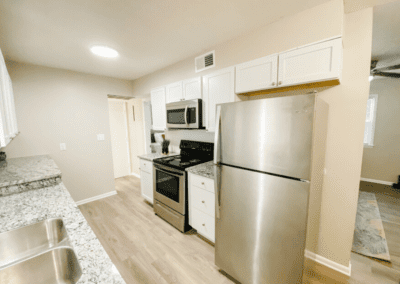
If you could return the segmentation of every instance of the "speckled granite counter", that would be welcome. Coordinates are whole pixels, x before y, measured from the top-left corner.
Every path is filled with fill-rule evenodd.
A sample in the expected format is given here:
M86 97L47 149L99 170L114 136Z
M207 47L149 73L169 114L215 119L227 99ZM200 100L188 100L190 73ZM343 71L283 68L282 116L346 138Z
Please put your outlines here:
M170 153L166 155L159 153L149 153L151 154L142 155L138 156L139 158L151 161L155 159L169 156L179 155L179 153Z
M61 181L61 172L53 159L46 155L37 156L27 157L8 159L6 167L0 168L0 196L8 195L23 192L28 190L42 188L48 186L53 186L59 184Z
M194 174L206 177L212 179L214 179L214 165L213 161L209 161L211 162L208 162L191 167L187 168L186 171L187 171Z
M116 269L113 269L113 263L109 257L66 189L63 183L57 184L59 185L24 192L7 196L0 197L0 233L44 220L48 218L63 218L67 231L68 235L76 253L83 272L78 284L124 284L124 281Z

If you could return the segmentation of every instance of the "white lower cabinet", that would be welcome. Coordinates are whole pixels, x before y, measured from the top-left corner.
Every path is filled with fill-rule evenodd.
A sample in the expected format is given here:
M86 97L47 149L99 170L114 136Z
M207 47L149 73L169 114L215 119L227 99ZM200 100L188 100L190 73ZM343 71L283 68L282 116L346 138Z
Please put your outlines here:
M140 169L141 189L141 193L142 197L152 204L153 204L153 166L151 161L140 159Z
M214 181L208 178L189 173L189 180L188 184L189 188L189 224L201 235L213 242L215 242L215 204Z

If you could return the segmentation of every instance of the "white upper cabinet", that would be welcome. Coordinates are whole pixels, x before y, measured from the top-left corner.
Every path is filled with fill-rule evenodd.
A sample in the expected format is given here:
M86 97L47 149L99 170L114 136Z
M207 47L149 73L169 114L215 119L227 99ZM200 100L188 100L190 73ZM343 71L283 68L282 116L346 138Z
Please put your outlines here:
M195 77L197 78L187 79L189 80L184 80L182 84L183 86L183 98L186 100L197 99L201 99L202 97L202 90L201 77Z
M278 87L288 86L315 82L331 80L340 78L342 61L342 38L336 39L303 47L290 51L279 54L279 64Z
M205 111L203 112L205 124L208 131L215 131L215 123L216 105L223 103L233 102L235 97L235 67L229 67L211 74L203 76L203 98L205 109Z
M4 59L0 50L0 147L4 147L18 134L18 130L16 116L12 84L11 80L6 67Z
M183 94L182 81L178 81L180 82L173 83L166 86L166 103L176 102L179 101L183 100Z
M152 89L151 92L151 98L152 114L152 118L153 122L152 127L155 130L165 130L166 128L166 110L165 91L165 87L158 87L160 88Z
M278 65L278 54L275 54L237 65L236 66L236 93L242 93L267 89L276 88L278 75L277 69Z

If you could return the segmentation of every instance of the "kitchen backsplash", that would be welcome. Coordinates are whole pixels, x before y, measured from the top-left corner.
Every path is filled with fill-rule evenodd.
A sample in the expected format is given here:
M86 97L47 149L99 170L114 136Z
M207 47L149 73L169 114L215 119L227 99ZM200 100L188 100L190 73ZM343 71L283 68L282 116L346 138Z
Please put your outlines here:
M172 130L166 130L165 133L165 137L170 140L170 151L173 152L180 152L179 145L179 144L181 140L190 140L204 142L209 142L213 143L214 141L214 132L209 132L205 130L174 130L170 129Z

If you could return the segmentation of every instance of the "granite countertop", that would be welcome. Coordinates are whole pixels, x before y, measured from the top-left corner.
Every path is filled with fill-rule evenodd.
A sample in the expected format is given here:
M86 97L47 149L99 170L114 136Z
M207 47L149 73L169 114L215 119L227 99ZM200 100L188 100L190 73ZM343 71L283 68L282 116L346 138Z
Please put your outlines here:
M63 218L64 223L69 237L82 269L82 275L78 283L81 284L123 284L125 283L118 271L115 268L111 260L97 238L78 208L62 182L60 184L53 186L5 196L0 198L0 233L24 226L36 223L49 218ZM33 168L36 175L40 172L38 168ZM51 172L51 166L48 171Z
M170 156L179 155L179 153L170 153L166 155L161 153L152 153L148 154L137 156L141 159L150 160L148 161L153 161L154 159Z
M214 179L214 163L213 161L209 161L209 162L204 163L191 167L187 168L186 171L198 175L212 179Z
M37 156L17 158L8 159L5 167L0 168L0 188L3 187L27 183L46 179L53 178L61 177L61 172L57 165L48 155L40 155L42 156Z

